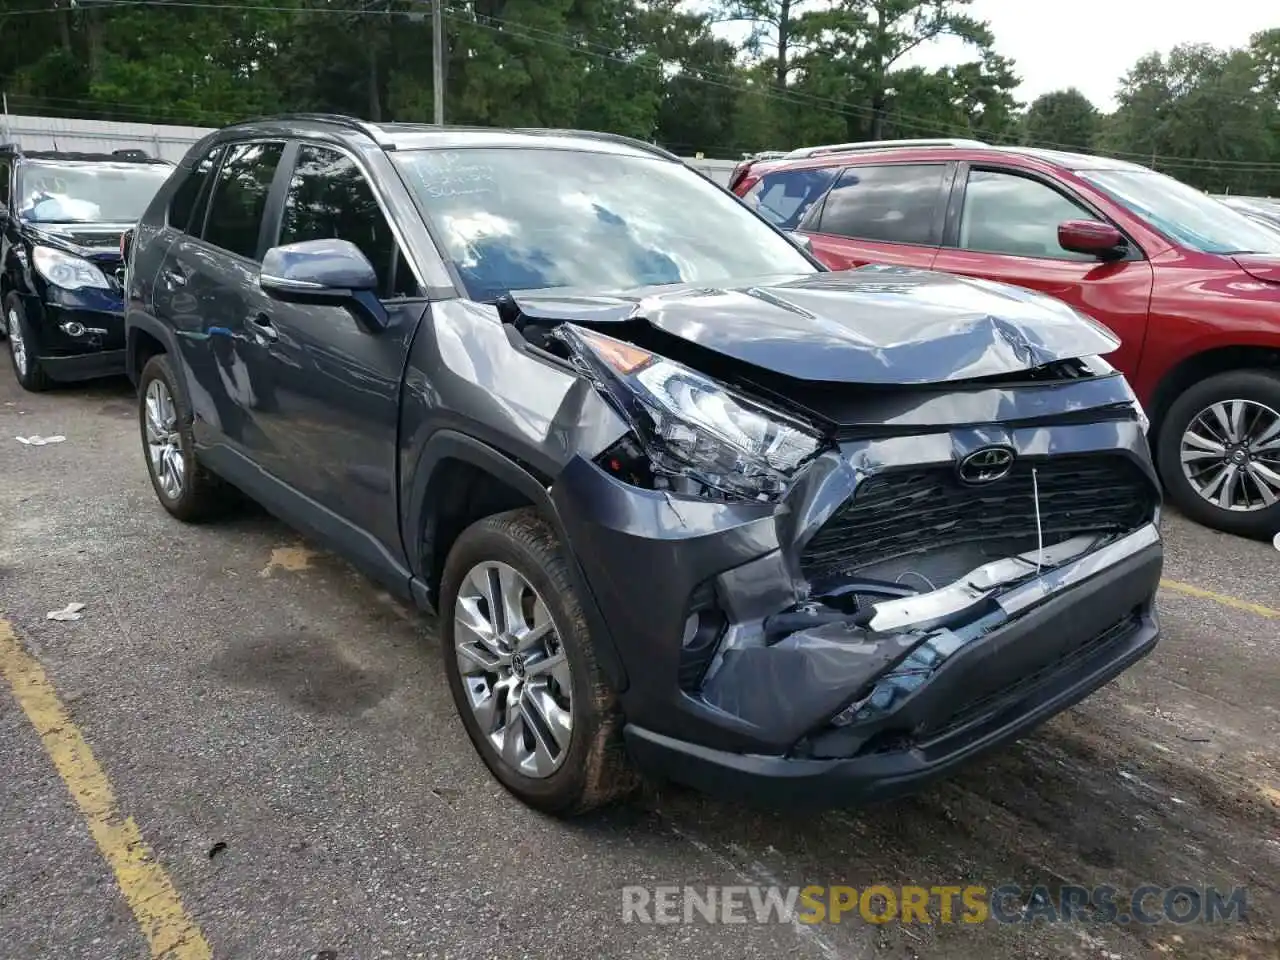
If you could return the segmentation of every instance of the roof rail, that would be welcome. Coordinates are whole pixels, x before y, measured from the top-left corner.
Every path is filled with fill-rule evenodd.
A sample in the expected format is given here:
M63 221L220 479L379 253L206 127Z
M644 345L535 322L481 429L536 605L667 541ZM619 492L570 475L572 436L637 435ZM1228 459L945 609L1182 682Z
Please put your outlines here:
M975 139L949 138L939 139L904 139L850 142L844 143L820 145L798 148L785 154L786 159L804 158L832 153L879 150L916 147L987 147L991 144Z
M651 143L624 135L591 130L552 128L512 128L516 133L552 136L573 136L630 146L669 160L681 162L679 157L663 148Z
M393 145L380 128L372 123L348 115L317 112L291 112L257 117L241 121L234 125L250 123L300 121L323 122L345 127L368 136L381 146L388 147Z

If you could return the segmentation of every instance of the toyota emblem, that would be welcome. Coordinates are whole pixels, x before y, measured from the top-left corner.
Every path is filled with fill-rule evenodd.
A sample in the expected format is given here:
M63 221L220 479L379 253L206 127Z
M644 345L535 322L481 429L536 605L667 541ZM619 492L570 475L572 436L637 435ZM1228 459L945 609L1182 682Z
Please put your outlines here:
M1000 480L1009 473L1014 463L1015 455L1011 448L1000 446L993 446L980 449L964 457L960 462L958 468L959 477L963 482L971 484L982 484Z

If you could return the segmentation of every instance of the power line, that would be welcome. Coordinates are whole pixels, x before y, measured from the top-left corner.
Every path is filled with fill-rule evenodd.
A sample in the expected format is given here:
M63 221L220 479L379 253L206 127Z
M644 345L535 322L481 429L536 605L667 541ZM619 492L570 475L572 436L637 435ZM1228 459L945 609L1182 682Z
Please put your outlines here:
M614 47L565 33L485 15L469 16L444 10L443 17L453 23L482 29L515 39L550 46L627 66L635 66L638 60L619 55ZM818 112L846 119L850 113L866 117L876 113L872 108L789 88L780 89L752 83L741 77L701 69L683 74L686 80L793 106L806 106ZM349 7L287 5L261 2L210 2L199 0L93 0L92 6L107 8L162 7L242 12L276 12L280 13L386 17L392 13L405 14L403 10L393 11L389 2L386 8L374 10L369 2L357 10ZM1150 161L1156 166L1206 171L1223 170L1242 174L1271 173L1280 170L1280 162L1171 157L1126 151L1095 150L1100 155L1123 159ZM973 128L944 123L898 111L885 111L883 118L898 127L928 133L970 137L974 134ZM1027 146L1076 152L1076 146L1050 141L1037 141ZM25 11L10 11L1 17L57 11L45 8ZM415 4L429 6L433 0L409 0Z

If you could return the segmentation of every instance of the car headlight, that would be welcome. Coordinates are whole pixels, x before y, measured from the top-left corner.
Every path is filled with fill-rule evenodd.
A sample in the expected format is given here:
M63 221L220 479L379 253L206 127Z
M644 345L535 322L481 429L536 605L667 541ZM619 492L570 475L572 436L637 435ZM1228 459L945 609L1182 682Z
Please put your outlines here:
M555 334L568 346L574 358L629 422L649 462L656 488L703 496L768 501L777 499L786 489L794 472L818 452L823 441L809 426L762 405L685 366L625 342L566 323Z
M107 279L100 269L87 260L50 247L36 246L33 251L33 262L36 269L48 282L61 288L72 290L87 288L110 289Z

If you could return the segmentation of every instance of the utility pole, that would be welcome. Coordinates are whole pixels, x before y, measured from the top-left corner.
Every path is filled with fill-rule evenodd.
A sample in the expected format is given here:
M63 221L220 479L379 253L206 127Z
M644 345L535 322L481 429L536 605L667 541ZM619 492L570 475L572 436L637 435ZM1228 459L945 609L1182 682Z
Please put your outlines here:
M444 0L432 0L433 83L434 105L434 121L436 125L444 125L444 50L444 23L443 10Z

